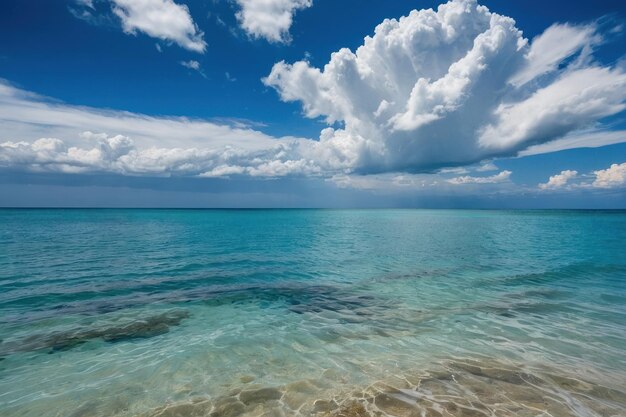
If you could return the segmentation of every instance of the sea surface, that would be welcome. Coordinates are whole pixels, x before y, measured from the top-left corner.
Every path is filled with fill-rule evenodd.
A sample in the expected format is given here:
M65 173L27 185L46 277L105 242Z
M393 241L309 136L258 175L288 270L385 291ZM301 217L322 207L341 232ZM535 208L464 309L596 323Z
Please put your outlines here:
M0 417L43 417L130 416L153 417L310 416L347 417L382 416L626 416L626 211L286 210L26 210L0 209Z

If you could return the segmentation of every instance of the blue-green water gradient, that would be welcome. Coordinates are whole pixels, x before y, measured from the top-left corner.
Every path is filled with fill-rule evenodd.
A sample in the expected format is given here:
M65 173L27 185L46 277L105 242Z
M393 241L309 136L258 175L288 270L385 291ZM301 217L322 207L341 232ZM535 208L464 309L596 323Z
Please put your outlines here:
M468 361L535 377L542 383L501 385L498 393L540 387L568 415L625 415L623 394L626 378L626 211L276 210L34 210L0 209L0 416L112 416L163 415L174 407L184 415L332 415L344 398L356 404L366 391L372 399L362 401L368 412L410 416L402 404L391 406L379 396L408 389L401 401L436 415L463 415L447 409L453 390L455 406L490 415L524 415L522 409L539 416L551 406L527 398L505 401L476 388L485 375L470 371L465 381L440 377L438 385L425 391L410 380L439 367L450 369ZM561 384L560 377L591 387L586 391ZM388 387L371 394L371 386L383 383ZM406 387L393 385L396 379L408 380ZM475 396L466 406L463 391ZM245 396L260 390L262 398Z

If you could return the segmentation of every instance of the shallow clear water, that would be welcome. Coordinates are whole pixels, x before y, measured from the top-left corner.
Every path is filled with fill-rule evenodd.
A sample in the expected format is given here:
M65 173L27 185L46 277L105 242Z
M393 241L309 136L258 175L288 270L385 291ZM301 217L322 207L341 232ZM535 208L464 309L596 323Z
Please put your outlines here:
M626 416L626 212L570 211L286 210L223 211L143 210L0 210L0 416L310 416L533 415Z

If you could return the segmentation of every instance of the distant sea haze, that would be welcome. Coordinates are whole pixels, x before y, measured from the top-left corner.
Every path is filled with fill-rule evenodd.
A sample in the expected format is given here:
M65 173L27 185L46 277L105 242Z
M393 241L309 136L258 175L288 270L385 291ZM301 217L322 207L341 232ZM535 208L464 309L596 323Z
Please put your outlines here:
M40 210L0 209L0 415L25 417L70 416L120 417L275 416L619 416L626 415L626 256L626 211L332 210Z

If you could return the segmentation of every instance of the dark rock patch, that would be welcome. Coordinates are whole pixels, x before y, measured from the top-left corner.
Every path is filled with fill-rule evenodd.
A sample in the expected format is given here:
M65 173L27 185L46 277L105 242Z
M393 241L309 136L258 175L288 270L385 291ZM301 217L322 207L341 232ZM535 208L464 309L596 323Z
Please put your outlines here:
M535 376L524 372L518 369L509 369L497 367L480 366L465 362L457 362L453 364L451 368L466 372L472 375L483 378L496 380L516 385L520 385L528 383L532 383L536 384L541 383L541 380Z
M361 403L355 402L348 405L343 406L334 412L326 415L329 417L372 417L372 416Z
M5 354L49 349L49 353L65 351L75 348L92 340L100 339L110 343L154 337L168 332L172 326L179 325L184 319L189 317L189 313L185 311L172 311L117 325L111 325L100 328L80 328L73 330L43 334L32 335L16 341L6 342L0 345L0 353Z

